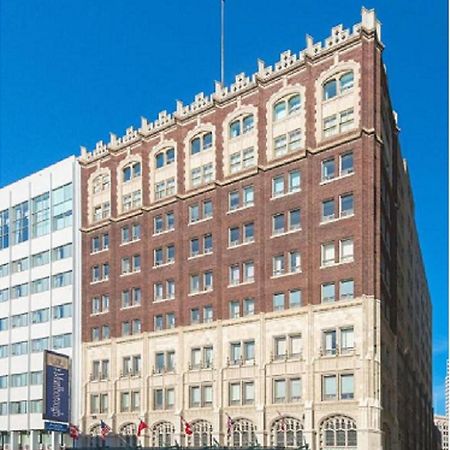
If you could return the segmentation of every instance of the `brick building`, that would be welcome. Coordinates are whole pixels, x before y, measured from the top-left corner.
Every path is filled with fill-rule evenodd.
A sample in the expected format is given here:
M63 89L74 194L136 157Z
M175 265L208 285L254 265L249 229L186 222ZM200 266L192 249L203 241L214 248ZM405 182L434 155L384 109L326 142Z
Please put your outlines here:
M133 440L139 416L152 426L142 439L142 445L211 445L215 440L228 446L253 444L299 446L307 442L312 449L431 449L433 426L431 400L431 307L414 220L414 209L406 162L401 158L396 117L391 107L382 55L381 29L374 12L362 9L362 21L349 30L336 26L323 44L307 36L307 47L297 55L286 50L272 67L259 60L256 74L239 74L229 88L217 83L213 95L198 94L190 106L178 102L175 113L161 112L154 123L143 119L140 129L129 128L123 138L112 135L108 145L100 141L92 152L81 149L83 273L83 431L95 441L101 419L124 439ZM192 424L193 436L184 436L182 419Z

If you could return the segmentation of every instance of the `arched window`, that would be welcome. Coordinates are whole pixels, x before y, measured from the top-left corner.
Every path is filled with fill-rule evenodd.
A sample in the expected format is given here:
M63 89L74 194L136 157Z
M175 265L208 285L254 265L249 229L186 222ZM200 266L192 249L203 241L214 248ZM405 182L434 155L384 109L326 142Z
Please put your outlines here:
M173 439L175 431L175 426L170 422L163 421L157 423L151 428L152 438L152 447L168 447L174 445L174 441Z
M336 75L330 79L327 80L323 85L323 100L328 100L344 93L352 89L354 84L354 74L352 70L347 72Z
M166 150L164 150L158 153L155 157L155 165L156 169L158 169L167 165L174 163L175 159L175 150L172 146Z
M107 190L109 190L110 186L110 178L109 174L103 174L99 175L93 180L92 189L93 194Z
M141 175L141 166L140 162L134 162L129 164L122 169L122 181L124 182L128 182L135 178L140 177Z
M96 424L91 427L89 431L89 447L100 447L101 439L101 435L100 424Z
M233 421L232 429L230 431L227 436L228 446L235 447L246 447L255 445L257 442L255 433L256 429L254 423L249 420L241 418Z
M188 446L193 447L207 447L212 446L212 424L205 420L199 420L192 423L192 435L188 436Z
M207 150L212 147L213 140L212 132L205 132L198 134L196 137L191 140L190 145L190 151L191 155L194 155L206 150Z
M336 450L344 448L350 450L357 450L357 432L355 420L345 416L332 416L323 421L320 428L320 450Z
M271 446L288 447L299 447L304 444L303 433L303 426L301 420L291 417L287 417L283 416L276 419L273 423L271 429Z
M253 114L246 114L248 115L243 115L236 119L231 122L229 126L229 136L231 139L247 133L251 131L254 127L254 118Z
M273 120L276 121L280 120L299 111L301 106L301 98L299 94L293 94L282 99L276 102L273 108Z
M120 447L136 447L137 443L137 439L136 434L137 430L136 428L136 424L132 423L128 423L123 425L120 429L119 433L121 437L121 439L119 439L119 443Z

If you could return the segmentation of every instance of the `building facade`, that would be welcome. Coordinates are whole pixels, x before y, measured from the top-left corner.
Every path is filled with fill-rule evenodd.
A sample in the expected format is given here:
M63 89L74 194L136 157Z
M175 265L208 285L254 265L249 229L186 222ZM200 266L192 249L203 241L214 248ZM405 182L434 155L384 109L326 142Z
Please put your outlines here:
M441 445L441 449L444 450L448 450L449 448L449 421L448 417L444 416L436 415L434 417L434 422L439 432Z
M73 417L79 417L78 386L80 382L80 309L81 305L79 283L80 246L79 231L79 167L77 159L73 156L0 189L0 432L2 449L21 449L56 448L61 442L59 434L45 432L42 418L43 400L43 350L49 349L66 354L73 358L72 369L72 381L73 391L71 407Z
M381 28L374 11L362 10L362 21L349 30L339 24L322 44L307 36L307 47L297 55L286 50L272 67L259 60L257 74L239 74L231 86L217 84L213 95L198 94L190 106L178 102L175 113L161 112L155 123L143 119L140 129L129 128L123 138L112 135L108 145L100 141L92 152L81 149L83 288L83 354L82 427L89 445L97 445L102 419L121 442L133 442L139 417L150 425L141 441L142 445L251 445L309 446L311 450L350 449L432 449L433 432L431 397L431 308L415 225L412 195L406 165L401 156L396 118L391 106L382 56ZM187 421L194 434L183 433Z

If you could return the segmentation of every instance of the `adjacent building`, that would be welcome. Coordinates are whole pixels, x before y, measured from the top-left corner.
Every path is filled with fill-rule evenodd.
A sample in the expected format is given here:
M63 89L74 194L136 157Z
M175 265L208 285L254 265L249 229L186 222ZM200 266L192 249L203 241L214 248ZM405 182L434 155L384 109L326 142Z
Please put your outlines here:
M72 381L73 391L71 407L73 417L78 417L79 413L80 357L80 328L79 214L79 165L73 156L0 189L0 436L2 448L19 449L55 448L61 443L59 434L45 432L42 418L43 400L43 350L50 349L73 357L72 370Z
M436 415L434 417L434 422L439 432L440 438L441 447L439 447L443 450L448 450L449 448L449 421L448 416L444 416Z
M217 83L213 95L198 94L189 106L178 101L175 113L161 112L154 123L143 119L140 128L129 128L123 138L112 135L109 143L99 142L92 152L82 149L81 166L83 283L82 350L82 427L91 446L98 443L101 419L108 425L121 442L133 442L139 417L149 424L141 445L163 446L178 443L190 446L224 445L237 446L259 445L298 446L308 443L310 449L419 450L432 449L433 431L431 380L431 307L414 218L414 205L406 162L401 156L396 115L392 109L382 57L381 27L373 11L362 9L362 21L350 29L336 25L325 42L315 42L308 35L306 49L297 54L286 50L272 67L259 60L257 72L249 77L240 73L229 87ZM190 437L183 432L187 422L194 431Z

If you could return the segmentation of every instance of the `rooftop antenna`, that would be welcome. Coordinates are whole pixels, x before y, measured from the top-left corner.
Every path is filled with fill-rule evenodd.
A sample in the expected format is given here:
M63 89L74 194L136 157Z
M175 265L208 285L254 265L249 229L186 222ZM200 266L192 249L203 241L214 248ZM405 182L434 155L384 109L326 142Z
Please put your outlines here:
M225 65L224 56L224 26L225 6L225 0L220 0L221 2L221 68L220 66L221 74L221 79L220 77L222 88L224 85L224 63Z

